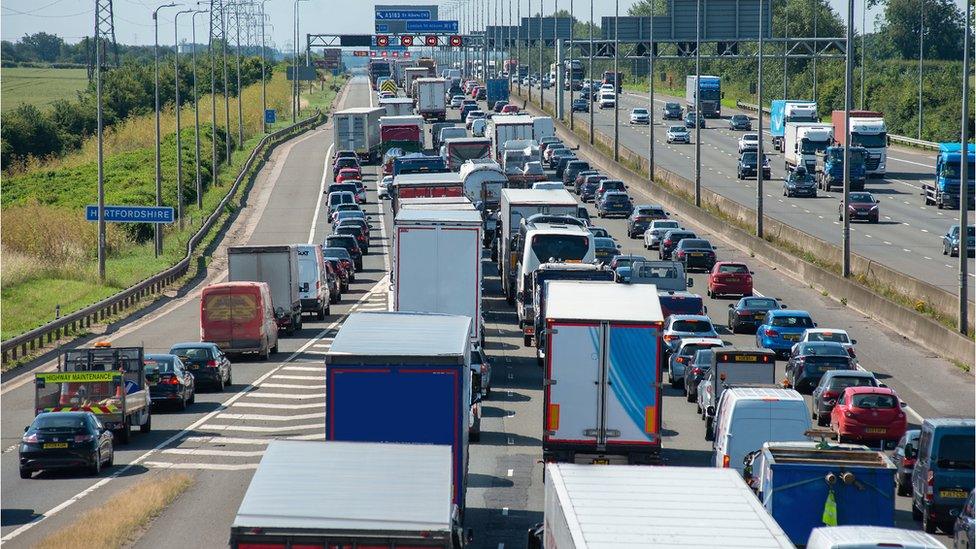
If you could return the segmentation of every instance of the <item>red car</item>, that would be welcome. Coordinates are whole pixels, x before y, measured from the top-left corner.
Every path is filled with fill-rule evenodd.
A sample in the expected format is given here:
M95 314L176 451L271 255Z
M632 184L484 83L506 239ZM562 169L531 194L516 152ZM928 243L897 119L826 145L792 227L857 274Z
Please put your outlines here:
M477 99L477 98L479 94L480 86L473 86L470 91L470 95L472 99Z
M860 386L846 388L831 413L830 428L836 432L840 441L850 440L863 441L888 441L897 442L904 434L907 428L907 417L902 408L905 406L891 388L883 387Z
M513 104L509 104L502 107L500 112L503 114L518 114L520 111L518 106Z
M720 295L740 295L744 297L753 295L753 273L744 263L730 262L717 262L709 273L707 279L707 293L709 297L716 297Z
M361 180L361 171L357 168L342 168L336 175L335 180L337 183L350 182L357 180Z
M344 259L325 259L326 263L330 265L335 272L339 282L340 294L349 290L350 274L353 268L352 262Z

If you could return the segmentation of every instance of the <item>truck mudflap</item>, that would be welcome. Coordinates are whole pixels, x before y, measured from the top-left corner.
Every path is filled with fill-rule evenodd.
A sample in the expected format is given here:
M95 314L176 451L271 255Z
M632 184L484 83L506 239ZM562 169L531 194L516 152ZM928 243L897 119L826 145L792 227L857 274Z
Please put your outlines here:
M576 442L547 442L543 441L543 461L548 462L555 462L604 465L608 464L621 465L659 465L663 463L660 444L642 445L620 444L608 445L602 449L596 445Z

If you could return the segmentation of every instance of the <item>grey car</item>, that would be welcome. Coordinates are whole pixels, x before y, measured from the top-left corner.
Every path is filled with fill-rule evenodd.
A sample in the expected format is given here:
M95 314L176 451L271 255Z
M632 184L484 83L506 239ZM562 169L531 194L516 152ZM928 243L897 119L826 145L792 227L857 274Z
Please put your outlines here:
M688 368L685 369L684 384L685 395L688 402L695 402L698 395L698 388L701 381L707 374L711 367L711 364L713 352L711 348L697 350L694 354Z
M674 353L669 357L668 368L668 377L672 388L677 388L681 387L687 393L687 388L685 381L686 372L690 370L690 365L693 358L697 351L710 348L724 346L724 341L714 338L701 338L695 337L682 339Z
M677 351L683 338L718 338L718 335L709 317L704 315L671 315L665 321L665 327L663 334L665 353L669 355Z
M734 130L749 131L752 129L751 122L748 116L741 114L737 114L731 116L729 120L729 129Z
M816 420L819 426L829 426L831 412L835 406L839 398L847 387L853 387L866 386L877 387L881 385L872 372L857 370L831 370L826 372L812 392L812 418Z
M918 453L918 443L921 431L918 429L913 429L907 431L898 442L893 454L892 459L897 468L895 478L896 493L900 496L910 496L912 488L911 485L911 477Z
M960 234L959 225L952 225L942 239L943 255L948 255L952 257L958 257L960 248ZM976 252L976 225L969 225L967 235L967 251L968 257L973 257Z
M953 549L973 549L976 545L976 509L976 490L972 490L966 504L956 515L956 519L953 530Z

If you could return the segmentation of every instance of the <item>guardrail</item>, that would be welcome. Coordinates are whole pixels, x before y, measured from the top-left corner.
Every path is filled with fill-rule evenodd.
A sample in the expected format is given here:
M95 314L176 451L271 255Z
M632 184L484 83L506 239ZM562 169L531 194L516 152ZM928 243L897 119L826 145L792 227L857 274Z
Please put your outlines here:
M196 247L212 228L223 213L227 205L237 192L241 184L247 180L248 176L258 159L264 160L269 152L269 145L275 144L296 132L303 131L323 120L324 114L317 110L315 115L265 136L252 151L228 192L196 233L188 240L186 256L175 265L132 286L112 296L0 343L3 363L14 360L80 329L87 328L132 306L147 295L156 294L186 274Z
M937 150L939 149L939 143L917 139L905 136L891 134L887 134L890 141L918 148ZM755 111L759 108L754 104L744 103L740 101L736 101L737 108ZM770 112L768 108L764 108L763 112L767 114Z

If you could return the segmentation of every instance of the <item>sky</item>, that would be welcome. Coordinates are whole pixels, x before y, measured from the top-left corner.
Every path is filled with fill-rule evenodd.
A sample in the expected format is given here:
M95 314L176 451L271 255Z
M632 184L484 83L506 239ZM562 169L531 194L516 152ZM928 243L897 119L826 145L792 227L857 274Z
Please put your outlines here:
M26 34L41 31L57 34L72 44L91 34L94 24L94 0L1 0L0 5L0 38L13 41ZM393 3L362 0L302 0L299 35L304 42L304 33L373 34L373 6ZM153 41L152 9L168 0L113 0L117 42L128 44L152 45ZM266 0L268 44L289 52L292 46L294 0ZM160 44L174 43L173 13L178 9L170 8L160 11ZM507 24L508 0L462 0L462 11L473 5L494 7L494 1L501 1L505 18L501 24ZM594 19L614 14L614 0L594 0ZM188 40L191 32L189 15L182 15L180 19L179 37ZM589 0L573 0L579 19L589 16ZM453 0L441 3L440 19L450 19L450 12L458 3ZM199 41L204 42L207 35L206 16L197 16ZM511 0L513 19L520 1L523 16L527 15L530 0ZM537 12L542 1L546 12L552 12L553 0L532 0L533 12ZM846 1L830 0L832 6L846 18ZM856 0L855 26L860 27L862 0ZM439 4L431 1L400 0L399 5ZM868 10L867 27L872 30L874 17L880 10ZM622 16L634 0L620 0L620 11ZM196 0L183 0L183 10L196 7ZM556 0L560 9L569 9L570 0ZM209 1L205 0L201 6L209 6ZM963 0L956 0L961 9Z

